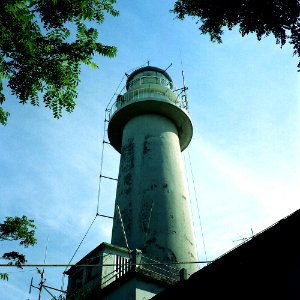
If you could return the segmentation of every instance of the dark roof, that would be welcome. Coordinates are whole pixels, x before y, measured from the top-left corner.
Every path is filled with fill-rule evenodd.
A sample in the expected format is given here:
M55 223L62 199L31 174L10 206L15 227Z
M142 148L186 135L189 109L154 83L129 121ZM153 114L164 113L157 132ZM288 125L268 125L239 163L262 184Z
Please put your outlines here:
M71 266L68 270L64 272L64 274L71 275L77 269L77 265L85 264L88 258L89 258L95 255L99 255L98 254L102 249L106 248L110 249L114 251L119 251L124 252L128 250L125 248L114 245L104 242L103 242L100 244L87 254L74 265Z
M253 237L253 238L220 257L210 264L191 275L189 279L181 282L167 289L153 297L153 300L188 299L199 299L201 295L202 300L211 299L280 299L291 300L300 299L300 245L299 241L300 227L300 209L292 214L281 220ZM192 294L193 296L185 297Z

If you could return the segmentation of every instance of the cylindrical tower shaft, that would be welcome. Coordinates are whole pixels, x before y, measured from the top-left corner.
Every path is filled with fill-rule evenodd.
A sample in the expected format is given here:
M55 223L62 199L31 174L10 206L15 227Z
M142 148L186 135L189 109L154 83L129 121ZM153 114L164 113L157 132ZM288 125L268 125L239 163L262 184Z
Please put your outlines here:
M197 260L196 256L185 175L181 152L189 144L192 134L192 125L187 113L180 106L179 100L171 90L172 82L170 77L163 70L152 67L146 67L136 71L128 78L127 83L128 92L120 100L119 106L111 117L108 130L109 137L112 144L121 154L115 209L111 243L132 249L140 249L144 255L164 263L177 262L192 262ZM184 266L190 274L198 270L197 264L188 264ZM134 95L140 95L137 99Z

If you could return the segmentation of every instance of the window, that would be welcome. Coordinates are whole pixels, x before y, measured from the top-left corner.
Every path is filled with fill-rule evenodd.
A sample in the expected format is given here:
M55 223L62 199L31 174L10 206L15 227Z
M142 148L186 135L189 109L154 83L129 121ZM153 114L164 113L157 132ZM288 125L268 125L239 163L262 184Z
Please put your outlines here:
M72 290L77 290L81 288L83 284L83 270L81 270L77 272L72 276Z
M87 279L85 280L89 281L93 279L99 275L100 273L100 266L89 266L91 267L87 267ZM93 265L99 264L100 258L98 257L96 257L90 260L90 264Z

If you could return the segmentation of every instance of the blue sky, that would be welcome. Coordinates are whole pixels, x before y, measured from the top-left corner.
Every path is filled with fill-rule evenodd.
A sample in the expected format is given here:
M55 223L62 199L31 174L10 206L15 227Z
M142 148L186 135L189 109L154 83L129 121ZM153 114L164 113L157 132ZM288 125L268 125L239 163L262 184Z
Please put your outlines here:
M47 246L46 264L64 264L69 262L95 216L98 200L99 177L101 166L101 155L103 150L102 175L117 177L118 171L119 155L110 145L103 145L105 109L120 84L124 86L124 74L146 63L164 69L171 65L167 71L173 79L175 87L182 87L182 69L184 73L194 133L191 144L183 153L188 181L199 260L213 260L240 243L240 239L250 237L285 217L299 208L300 158L300 113L299 74L297 70L297 57L292 56L292 49L288 44L281 49L272 36L258 42L253 35L242 38L236 30L224 32L223 44L211 43L208 36L200 35L194 19L178 20L169 12L174 1L137 1L133 4L117 3L121 16L114 18L109 16L99 29L101 42L119 47L117 57L112 59L96 56L95 61L100 67L96 70L83 67L76 108L72 114L64 113L61 119L53 119L51 112L42 106L19 105L16 99L7 93L7 100L4 106L11 114L8 125L0 128L0 221L7 216L20 216L24 214L36 221L38 243L34 248L18 249L26 254L29 264L44 263ZM37 299L38 291L34 289L28 294L31 277L36 286L40 279L35 267L22 269L9 269L11 279L7 282L0 282L0 300ZM110 241L112 220L98 217L73 258L72 263L77 261L100 243ZM100 187L99 213L109 215L113 213L116 182L102 179ZM61 288L64 268L45 268L46 285L57 288ZM1 252L17 249L16 243L1 243ZM47 292L43 290L42 299L51 299ZM67 277L63 286L67 287Z

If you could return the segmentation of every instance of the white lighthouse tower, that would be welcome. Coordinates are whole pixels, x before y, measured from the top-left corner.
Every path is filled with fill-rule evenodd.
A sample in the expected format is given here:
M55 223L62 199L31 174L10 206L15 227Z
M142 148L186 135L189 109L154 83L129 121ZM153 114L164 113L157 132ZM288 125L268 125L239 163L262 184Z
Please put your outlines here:
M150 65L136 70L127 77L126 92L118 96L110 111L108 130L108 137L112 146L121 154L112 231L111 244L102 243L67 272L69 276L68 299L80 299L80 293L90 295L88 299L149 299L169 285L198 271L196 254L183 161L181 152L190 144L193 131L192 123L187 110L187 103L173 91L173 83L171 77L162 69ZM92 266L78 267L88 263Z
M128 77L126 85L127 92L118 99L111 116L108 128L108 136L113 147L121 153L121 157L119 173L111 243L131 249L138 249L151 258L167 263L190 261L197 261L196 257L191 224L188 195L181 153L188 145L192 137L192 124L187 112L177 95L172 90L173 84L169 75L159 68L148 66L137 70ZM191 264L184 266L190 273L196 271L196 264Z

